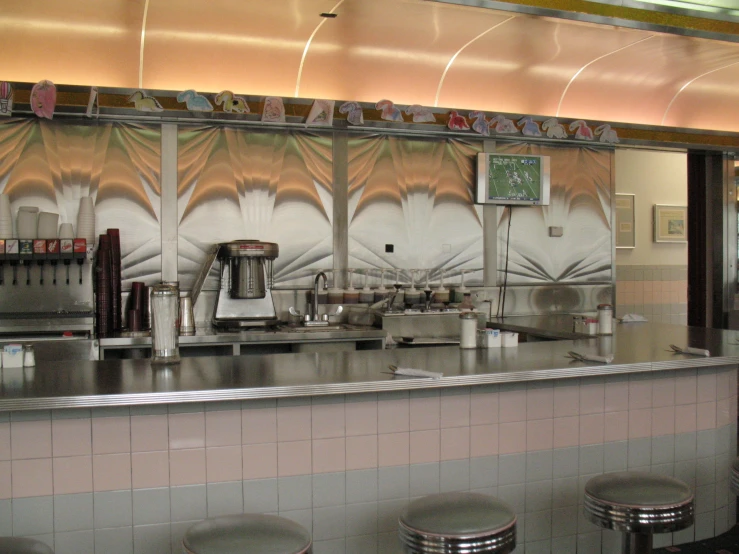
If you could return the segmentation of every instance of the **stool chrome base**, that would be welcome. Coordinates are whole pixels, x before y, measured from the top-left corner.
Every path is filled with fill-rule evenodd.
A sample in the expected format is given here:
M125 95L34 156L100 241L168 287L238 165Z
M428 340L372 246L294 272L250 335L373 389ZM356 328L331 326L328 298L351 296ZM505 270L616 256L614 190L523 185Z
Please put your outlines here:
M419 499L411 503L399 517L399 537L405 554L510 554L516 547L516 517L514 512L505 504L490 496L468 492L457 492L431 495Z
M694 524L694 497L689 487L680 480L665 476L639 472L618 472L598 476L589 480L585 487L584 504L584 516L591 522L600 527L623 532L622 554L652 554L653 534L679 531Z

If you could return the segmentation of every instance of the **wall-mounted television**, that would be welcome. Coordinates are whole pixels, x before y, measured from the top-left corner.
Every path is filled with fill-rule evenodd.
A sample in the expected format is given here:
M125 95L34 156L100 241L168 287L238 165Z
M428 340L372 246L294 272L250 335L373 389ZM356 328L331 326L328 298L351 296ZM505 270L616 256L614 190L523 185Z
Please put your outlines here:
M523 205L540 206L549 205L550 191L550 156L501 154L495 153L479 153L477 159L477 174L476 203L481 204L516 205Z

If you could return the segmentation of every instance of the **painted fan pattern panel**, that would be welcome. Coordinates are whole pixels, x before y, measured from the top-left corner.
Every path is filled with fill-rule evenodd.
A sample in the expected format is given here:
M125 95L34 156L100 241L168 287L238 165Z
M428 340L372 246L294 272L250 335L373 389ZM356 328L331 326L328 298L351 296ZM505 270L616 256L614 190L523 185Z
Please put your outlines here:
M23 119L0 122L0 191L9 194L14 218L20 205L37 206L40 210L58 213L60 222L76 223L80 197L89 195L95 199L96 233L103 233L109 228L120 228L121 242L123 289L129 288L132 281L141 280L151 284L161 279L160 187L161 135L159 128L125 123L103 123L84 125Z
M441 270L445 270L445 282L459 282L460 270L468 270L465 284L483 284L483 224L481 207L474 204L475 159L481 144L452 139L415 140L383 136L369 135L349 140L349 189L348 193L349 245L349 268L397 268L402 270L401 281L409 282L411 269L422 270L431 269L430 280L438 281ZM385 252L388 244L393 244L394 253ZM417 283L426 276L422 273L417 276Z
M508 284L523 284L610 282L612 274L611 189L610 152L582 147L554 147L516 143L499 145L497 153L546 155L551 157L551 190L550 205L543 207L514 207L511 227ZM498 226L498 282L502 283L509 212L501 210ZM548 236L549 226L563 226L564 237L554 238Z
M304 133L246 131L238 128L204 126L180 129L178 155L178 214L179 218L178 267L182 288L191 287L209 248L214 243L242 239L254 239L278 243L280 251L274 266L276 286L309 286L316 271L332 268L333 262L332 142L331 137ZM204 288L214 290L217 286L217 273L214 269Z

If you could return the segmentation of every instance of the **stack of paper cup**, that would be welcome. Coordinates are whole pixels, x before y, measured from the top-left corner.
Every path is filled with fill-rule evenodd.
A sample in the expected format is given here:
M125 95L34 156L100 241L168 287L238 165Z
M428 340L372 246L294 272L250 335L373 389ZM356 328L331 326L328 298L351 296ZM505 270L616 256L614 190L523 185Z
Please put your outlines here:
M75 238L73 229L73 225L70 223L62 223L59 228L59 239L71 239Z
M9 196L6 194L0 194L0 239L8 239L13 238L13 223Z
M38 226L37 237L44 239L50 239L57 238L59 214L47 212L40 212L38 218Z
M95 236L95 217L93 200L90 196L80 198L80 203L77 222L77 238L85 238L89 244L94 244Z
M21 239L33 239L37 238L37 224L38 208L27 206L21 206L18 211L16 219L17 233L17 237Z

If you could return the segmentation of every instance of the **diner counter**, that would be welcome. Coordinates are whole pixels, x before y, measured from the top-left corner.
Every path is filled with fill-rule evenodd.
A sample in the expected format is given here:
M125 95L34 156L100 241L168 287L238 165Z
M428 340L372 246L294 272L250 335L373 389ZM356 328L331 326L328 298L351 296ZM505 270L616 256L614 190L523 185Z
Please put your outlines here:
M735 332L655 323L616 324L614 336L573 340L524 343L512 348L462 350L456 346L347 352L182 358L181 363L168 366L153 366L149 360L68 361L41 362L34 368L3 370L0 386L0 411L112 406L328 395L518 382L730 365L739 363L739 344ZM441 379L395 377L389 369L389 364L444 373ZM575 361L567 356L571 350L581 354L614 354L611 364ZM669 351L669 344L709 349L711 357L698 357Z

